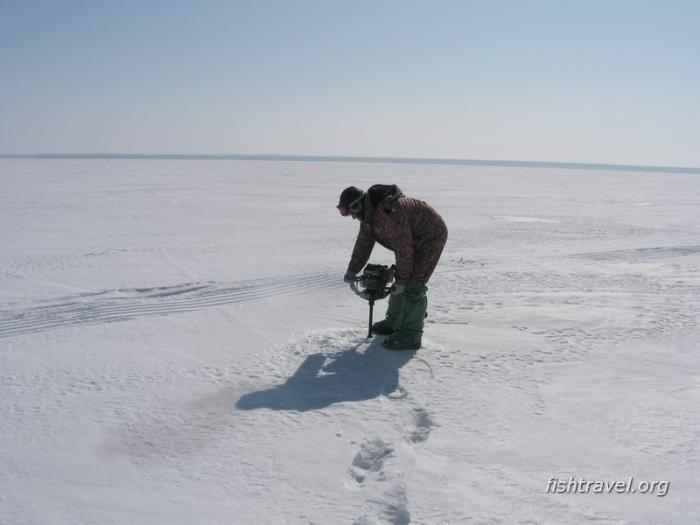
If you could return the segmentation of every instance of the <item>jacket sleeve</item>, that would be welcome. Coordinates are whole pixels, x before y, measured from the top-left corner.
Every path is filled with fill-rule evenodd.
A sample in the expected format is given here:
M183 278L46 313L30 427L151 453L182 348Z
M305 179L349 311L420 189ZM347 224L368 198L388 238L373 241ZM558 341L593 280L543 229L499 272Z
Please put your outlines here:
M357 274L365 265L368 261L374 246L375 242L366 225L362 224L359 231L347 271L348 273Z
M398 284L406 284L409 280L413 271L414 248L412 232L405 209L399 208L393 216L393 226L390 231L389 236L389 240L395 254L396 262L396 275L395 279Z

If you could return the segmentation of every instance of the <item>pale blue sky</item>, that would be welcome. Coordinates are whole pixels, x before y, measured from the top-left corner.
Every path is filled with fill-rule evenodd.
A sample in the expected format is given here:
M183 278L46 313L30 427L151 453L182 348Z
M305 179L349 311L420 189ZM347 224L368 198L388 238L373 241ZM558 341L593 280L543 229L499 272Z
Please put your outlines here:
M700 166L700 1L376 1L200 1L0 0L0 153L69 152L248 153L469 158Z

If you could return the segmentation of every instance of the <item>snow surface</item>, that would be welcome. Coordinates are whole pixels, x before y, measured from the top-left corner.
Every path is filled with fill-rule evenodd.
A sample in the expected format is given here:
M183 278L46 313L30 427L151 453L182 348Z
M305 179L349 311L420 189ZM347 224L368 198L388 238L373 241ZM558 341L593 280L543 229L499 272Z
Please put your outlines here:
M0 160L0 414L0 522L4 524L153 523L696 523L700 512L700 361L697 323L700 304L700 178L696 175L488 167L302 162L124 160ZM340 217L334 207L343 186L379 183L398 183L407 194L428 200L441 212L451 230L447 247L430 285L425 345L418 353L391 353L364 339L368 307L341 283L359 223ZM556 494L545 491L551 476L562 479L670 481L668 494ZM392 263L392 254L377 246L372 262Z

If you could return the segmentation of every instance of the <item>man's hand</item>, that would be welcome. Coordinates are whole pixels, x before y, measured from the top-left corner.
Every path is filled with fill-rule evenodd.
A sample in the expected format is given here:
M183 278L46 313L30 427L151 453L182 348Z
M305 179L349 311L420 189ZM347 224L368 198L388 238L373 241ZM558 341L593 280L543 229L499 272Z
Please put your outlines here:
M391 288L391 295L395 296L398 295L402 294L405 290L406 288L406 284L404 283L395 283Z
M344 276L344 279L343 279L345 283L350 284L356 281L356 274L355 274L351 272L347 272Z

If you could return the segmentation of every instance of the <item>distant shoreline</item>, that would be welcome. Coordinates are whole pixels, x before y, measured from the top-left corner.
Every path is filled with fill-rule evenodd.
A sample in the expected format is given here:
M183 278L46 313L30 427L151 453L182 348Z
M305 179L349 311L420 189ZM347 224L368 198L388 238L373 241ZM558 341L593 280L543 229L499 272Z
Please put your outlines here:
M84 159L145 160L219 160L317 162L342 162L410 164L455 165L534 168L592 170L683 173L700 174L700 168L692 167L658 166L563 162L521 161L466 159L429 158L373 157L285 155L250 154L138 154L99 153L89 154L72 153L60 154L45 154L0 154L0 159L25 159L48 160Z

